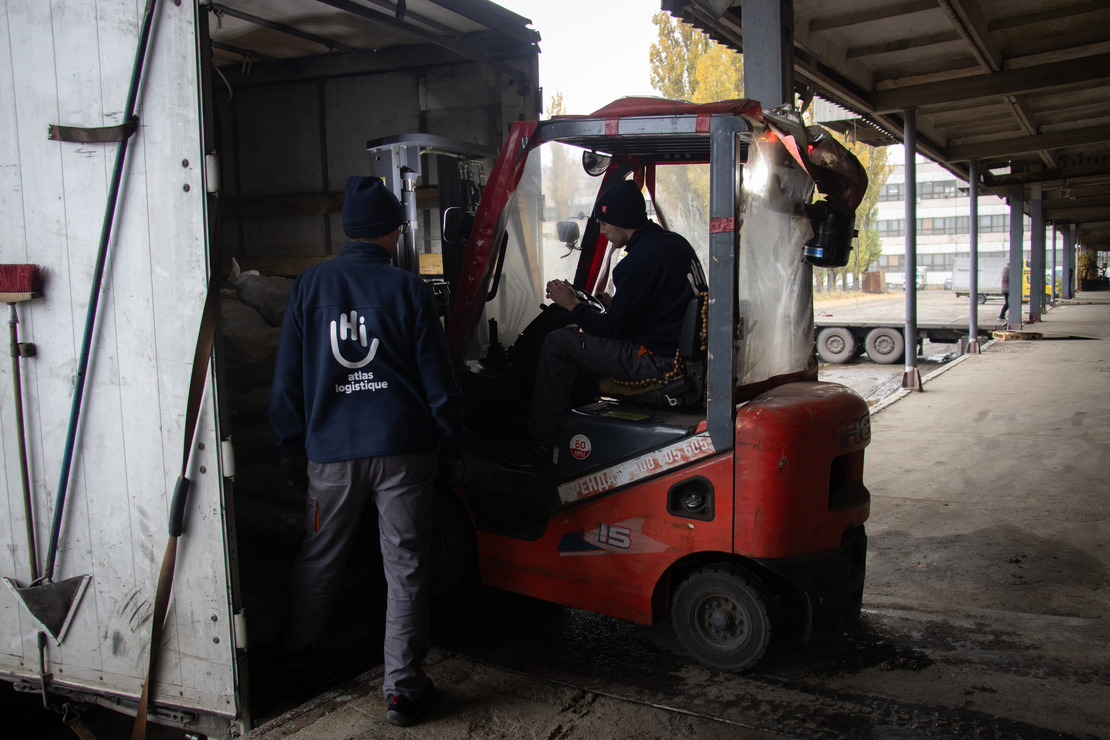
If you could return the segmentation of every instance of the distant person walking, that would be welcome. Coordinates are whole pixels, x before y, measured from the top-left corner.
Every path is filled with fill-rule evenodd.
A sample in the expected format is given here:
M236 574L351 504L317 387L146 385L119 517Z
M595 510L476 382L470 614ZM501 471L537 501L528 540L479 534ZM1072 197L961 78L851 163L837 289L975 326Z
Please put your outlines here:
M1008 264L1003 267L1002 272L1001 286L1004 299L1004 303L999 315L999 320L1005 320L1009 306L1009 275L1010 269Z

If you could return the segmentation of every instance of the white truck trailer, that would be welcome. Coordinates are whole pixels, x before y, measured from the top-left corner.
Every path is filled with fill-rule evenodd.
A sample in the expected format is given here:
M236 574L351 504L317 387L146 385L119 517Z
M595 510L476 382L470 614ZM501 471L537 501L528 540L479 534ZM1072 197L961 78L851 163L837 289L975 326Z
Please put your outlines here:
M983 304L990 298L1002 298L1002 275L1003 269L1008 263L1009 258L1007 254L980 253L978 257L977 286L976 294L978 303ZM957 255L954 259L952 289L958 297L968 296L970 292L970 257L966 255Z
M55 703L76 700L136 712L148 667L156 588L167 543L172 494L182 471L192 484L182 509L172 593L150 690L150 719L213 737L236 737L252 726L251 684L262 684L255 648L273 637L243 604L280 602L273 583L243 565L269 559L245 533L252 513L264 504L266 457L265 389L252 394L252 375L273 371L263 348L274 343L281 317L252 313L243 286L225 281L230 262L285 276L337 253L345 241L340 225L343 185L351 174L397 175L402 161L421 224L433 222L447 205L468 206L512 122L539 115L537 33L521 18L486 0L409 0L407 4L252 0L110 0L0 0L0 229L0 264L41 266L45 280L39 297L11 296L22 351L13 363L23 379L16 403L14 370L0 394L3 470L0 487L0 577L0 678ZM193 357L210 282L225 289L214 353ZM185 441L191 372L202 367L195 439ZM408 241L410 260L438 253L428 229ZM294 512L283 542L296 546L299 517ZM401 144L388 137L412 131L424 137ZM20 449L26 450L27 486L21 481ZM36 611L45 602L62 616Z

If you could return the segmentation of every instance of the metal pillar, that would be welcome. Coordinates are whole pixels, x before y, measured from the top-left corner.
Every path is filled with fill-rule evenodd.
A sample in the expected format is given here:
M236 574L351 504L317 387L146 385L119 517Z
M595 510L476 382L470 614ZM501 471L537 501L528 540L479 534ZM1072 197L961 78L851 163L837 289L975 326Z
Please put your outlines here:
M793 29L794 21L792 0L742 0L741 10L743 19L744 43L744 91L746 97L759 101L765 110L785 104L793 105L793 78L794 58Z
M1011 185L1009 200L1010 212L1009 276L1008 311L1006 317L1008 329L1018 331L1022 328L1022 291L1024 262L1023 257L1023 208L1024 186L1020 184Z
M1040 321L1043 313L1044 294L1045 251L1046 247L1045 226L1043 215L1043 204L1042 185L1034 182L1031 186L1031 235L1029 322L1034 323Z
M1062 283L1062 293L1064 298L1071 299L1075 298L1075 269L1076 263L1075 254L1076 228L1075 224L1069 224L1064 233L1064 252L1063 256L1064 266L1064 271Z
M969 196L970 252L969 261L970 265L969 278L969 330L967 348L967 354L981 354L981 349L978 334L978 241L978 201L979 179L979 160L972 160L969 164Z
M905 341L905 369L901 387L913 390L922 390L920 373L917 364L917 341L916 263L916 109L905 109L904 115L905 187L905 315L906 319L904 335Z
M1052 260L1051 283L1049 287L1051 288L1051 300L1050 305L1055 307L1058 296L1056 288L1056 279L1058 266L1057 243L1058 230L1054 223L1052 226Z

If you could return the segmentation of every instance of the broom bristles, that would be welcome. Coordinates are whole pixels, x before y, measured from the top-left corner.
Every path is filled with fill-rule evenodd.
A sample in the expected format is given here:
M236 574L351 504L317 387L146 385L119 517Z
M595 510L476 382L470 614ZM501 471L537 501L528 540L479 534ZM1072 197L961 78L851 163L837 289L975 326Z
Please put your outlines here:
M42 289L42 270L40 266L31 264L2 264L0 268L0 294L7 303L16 300L24 300L41 293Z

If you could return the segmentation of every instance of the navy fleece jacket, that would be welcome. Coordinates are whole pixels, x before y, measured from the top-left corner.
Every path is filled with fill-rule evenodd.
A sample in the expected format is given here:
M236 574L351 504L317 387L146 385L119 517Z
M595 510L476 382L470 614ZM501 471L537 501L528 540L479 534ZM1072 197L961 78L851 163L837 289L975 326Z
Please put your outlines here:
M671 357L675 354L686 309L691 299L706 288L704 274L696 253L685 238L650 221L634 232L626 246L627 254L613 270L614 292L610 307L603 313L584 303L579 303L571 313L572 319L584 331L601 337L630 340L644 346L654 354Z
M415 275L391 266L387 251L377 245L350 241L335 259L315 265L298 276L292 286L282 328L270 400L270 422L278 438L278 451L285 456L305 454L315 462L330 462L384 455L432 452L440 445L455 447L464 431L462 397L455 380L444 335L429 286Z

